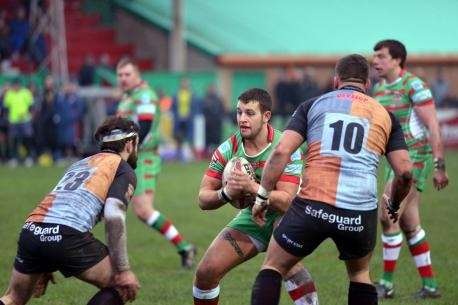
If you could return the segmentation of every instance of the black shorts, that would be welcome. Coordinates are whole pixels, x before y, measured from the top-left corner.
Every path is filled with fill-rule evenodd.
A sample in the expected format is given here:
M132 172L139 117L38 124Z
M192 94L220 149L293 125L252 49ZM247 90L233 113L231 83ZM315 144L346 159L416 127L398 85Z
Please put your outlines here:
M87 270L98 263L108 255L108 250L106 246L98 240L89 231L84 233L64 225L56 224L27 222L24 225L19 237L17 253L14 264L14 268L18 271L26 274L52 272L59 270L65 277L75 276Z
M377 209L369 211L359 211L342 209L320 202L306 200L296 197L291 206L282 218L278 226L274 231L274 237L278 244L286 251L295 256L305 257L313 252L325 239L330 238L333 240L339 251L341 260L349 260L364 257L374 249L376 243L377 225Z

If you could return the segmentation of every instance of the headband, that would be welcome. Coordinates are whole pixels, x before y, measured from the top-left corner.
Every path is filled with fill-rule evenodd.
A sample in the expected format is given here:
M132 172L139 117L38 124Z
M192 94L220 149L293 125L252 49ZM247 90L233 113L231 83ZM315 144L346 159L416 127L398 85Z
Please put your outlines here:
M106 135L102 137L102 142L110 142L117 141L132 137L138 134L134 131L129 132L123 131L119 129L114 129L106 134Z

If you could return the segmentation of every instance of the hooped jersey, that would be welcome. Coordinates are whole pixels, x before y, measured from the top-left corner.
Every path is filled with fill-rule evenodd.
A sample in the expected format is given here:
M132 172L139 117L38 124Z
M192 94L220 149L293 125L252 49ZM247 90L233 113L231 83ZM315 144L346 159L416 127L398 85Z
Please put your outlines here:
M125 93L118 105L117 116L128 118L138 124L142 120L151 120L152 122L151 127L146 136L143 140L139 148L142 150L147 149L154 149L158 147L160 140L160 132L159 128L160 118L160 107L158 98L154 90L148 85L146 81L143 81L129 92Z
M416 114L414 107L419 107L434 104L432 94L427 84L415 75L403 69L395 83L387 84L386 80L382 79L375 85L373 94L375 99L381 103L386 109L394 114L401 124L406 142L410 149L420 149L431 153L431 148L428 142L427 134L427 129Z
M117 154L111 153L99 153L79 161L70 166L56 186L29 215L26 221L31 222L60 224L68 226L82 232L91 231L101 217L105 201L109 197L119 199L127 206L134 192L136 185L136 177L134 172L130 165Z
M346 86L341 89L304 102L295 111L286 128L297 132L303 136L307 143L306 159L299 196L303 198L323 202L343 209L362 210L371 210L377 208L377 169L381 154L400 149L407 149L399 122L374 99L364 94L357 87Z
M281 132L275 129L270 125L268 123L268 146L261 152L254 156L247 155L244 150L242 137L239 131L234 134L217 148L213 154L212 159L207 170L206 175L218 179L222 180L222 174L227 163L232 157L240 156L243 157L250 162L255 172L255 179L259 184L262 174L263 168L269 156L278 142L281 136ZM298 150L291 155L288 163L278 181L292 182L291 183L299 184L303 166L303 154L299 148Z

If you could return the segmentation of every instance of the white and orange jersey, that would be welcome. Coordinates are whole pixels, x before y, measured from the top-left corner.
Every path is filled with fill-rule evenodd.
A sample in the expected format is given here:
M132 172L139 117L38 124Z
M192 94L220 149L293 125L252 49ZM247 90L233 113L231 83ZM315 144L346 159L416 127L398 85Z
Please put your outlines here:
M297 132L303 136L307 143L307 156L299 196L306 199L320 201L343 209L362 210L371 210L377 208L377 169L381 155L394 150L407 148L404 140L399 122L374 99L366 95L358 88L351 86L347 86L323 95L317 98L306 101L299 106L293 115L286 128Z
M117 154L113 153L99 153L79 161L70 166L51 193L49 193L27 218L27 222L35 222L60 224L68 226L82 232L91 231L101 217L105 200L110 197L119 199L127 206L132 196L136 186L136 179L135 174L130 165Z

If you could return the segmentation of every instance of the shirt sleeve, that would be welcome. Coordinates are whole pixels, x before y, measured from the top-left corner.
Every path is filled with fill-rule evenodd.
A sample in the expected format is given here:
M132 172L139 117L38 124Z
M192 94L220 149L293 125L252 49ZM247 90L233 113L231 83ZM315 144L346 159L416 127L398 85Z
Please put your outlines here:
M416 76L415 78L409 82L408 87L408 93L409 97L414 105L419 106L430 105L428 104L434 103L432 93L427 83L426 83Z
M285 128L285 130L291 130L295 131L303 136L304 139L308 138L307 137L307 115L309 110L311 106L317 99L318 98L313 98L306 101L299 105L297 109L294 112L288 122Z
M126 161L122 160L118 168L114 179L108 191L107 198L115 198L120 200L127 206L132 197L136 187L137 179L134 171Z
M222 175L227 162L232 156L232 146L229 140L224 141L214 152L212 156L211 161L207 170L206 175L218 179L222 179Z

